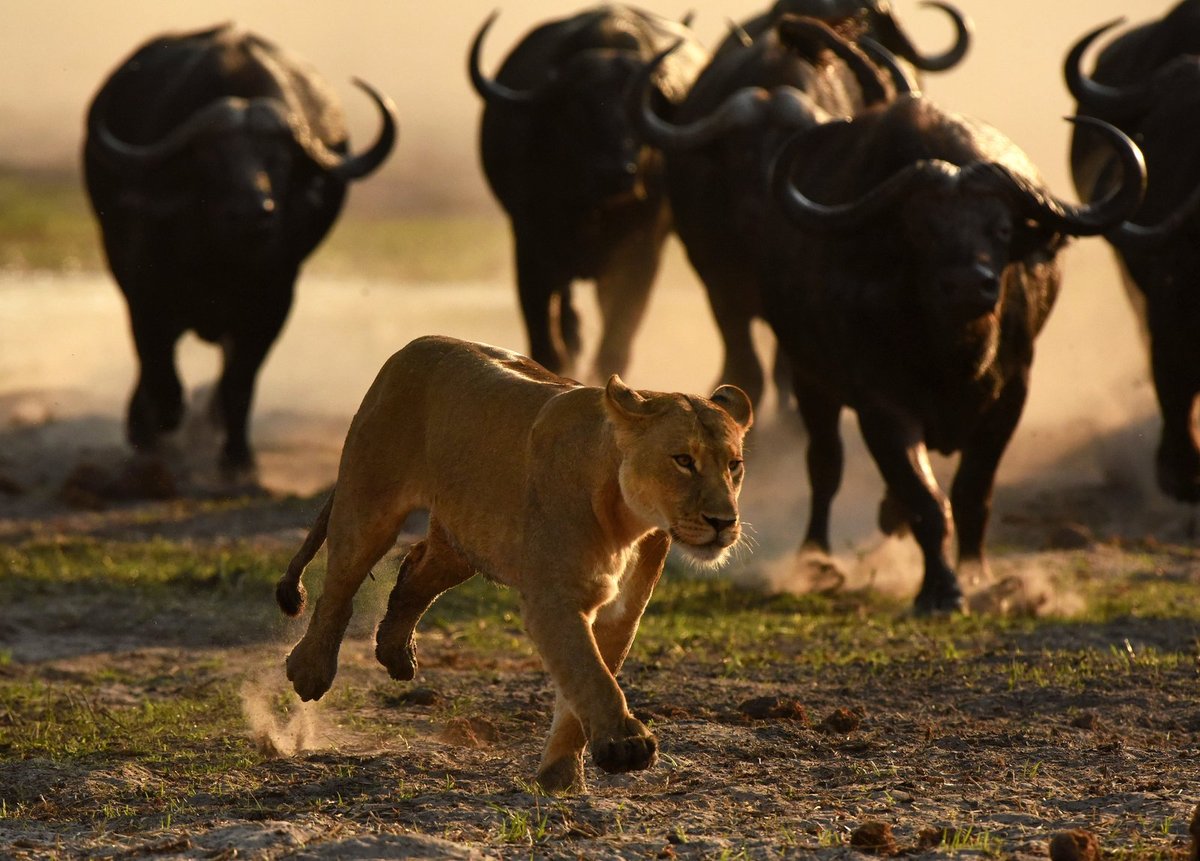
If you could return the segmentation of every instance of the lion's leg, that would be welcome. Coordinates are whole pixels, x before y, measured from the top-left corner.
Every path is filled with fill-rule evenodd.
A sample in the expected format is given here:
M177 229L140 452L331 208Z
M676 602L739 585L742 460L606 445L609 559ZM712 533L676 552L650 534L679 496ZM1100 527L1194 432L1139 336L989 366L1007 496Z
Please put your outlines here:
M340 645L353 610L353 597L374 565L393 545L407 511L375 511L364 521L360 520L362 512L345 510L339 506L355 496L338 491L330 517L328 540L328 564L321 597L317 601L306 634L292 650L287 660L287 676L302 700L317 700L329 689L335 676Z
M599 609L591 626L592 639L613 684L634 639L641 617L661 574L670 542L666 534L654 533L641 541L637 555L617 597ZM559 690L552 727L538 772L537 781L543 788L554 791L580 791L584 787L582 753L587 739L583 726L571 706L568 692L555 676ZM645 769L654 763L656 746L653 737L645 727L628 713L623 696L617 688L620 698L621 718L617 723L620 734L607 736L596 732L595 721L591 721L593 757L601 769L611 772Z
M400 566L396 583L390 595L386 614L376 632L376 657L395 680L411 680L415 675L417 664L415 652L414 631L420 619L440 594L468 580L475 572L468 562L450 544L443 529L436 519L431 519L428 538L412 546Z

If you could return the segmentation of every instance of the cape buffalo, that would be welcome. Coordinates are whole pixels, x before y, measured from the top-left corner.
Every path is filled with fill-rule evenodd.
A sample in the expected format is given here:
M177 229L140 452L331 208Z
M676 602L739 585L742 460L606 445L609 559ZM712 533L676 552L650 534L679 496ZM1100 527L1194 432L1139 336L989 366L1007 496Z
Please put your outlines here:
M844 121L829 122L796 136L779 157L774 177L780 209L770 217L760 279L765 315L792 364L799 408L810 437L807 455L812 504L803 548L828 553L830 506L841 479L843 456L838 423L843 406L855 410L864 440L888 487L878 516L881 529L889 534L911 527L924 557L924 577L915 605L919 612L953 610L962 606L961 588L948 556L950 537L957 531L958 567L985 576L984 542L996 469L1025 403L1034 345L1059 290L1058 253L1069 237L1103 233L1124 221L1140 203L1145 174L1138 148L1116 129L1092 119L1075 120L1104 130L1120 161L1122 179L1106 197L1084 207L1063 203L1049 192L1025 154L993 127L945 111L926 98L908 95ZM961 454L948 502L931 472L927 449Z
M1200 145L1200 0L1185 0L1162 18L1127 32L1102 50L1090 79L1080 70L1081 58L1091 43L1118 22L1107 24L1081 38L1068 55L1065 71L1069 88L1078 103L1079 113L1106 119L1137 140L1146 157L1148 183L1146 198L1133 223L1106 235L1120 260L1124 284L1148 337L1152 375L1163 421L1156 456L1157 484L1166 495L1186 503L1200 502L1200 459L1194 413L1200 388L1200 164L1194 153ZM1071 165L1076 186L1083 200L1106 193L1116 181L1112 155L1095 135L1077 128L1071 147Z
M128 410L127 437L137 451L153 450L161 435L180 426L184 398L173 355L177 341L187 330L221 346L225 359L211 408L225 431L220 464L228 475L252 474L253 460L247 437L248 416L257 372L288 315L300 264L326 234L341 209L348 182L370 175L390 153L396 134L392 103L362 81L355 81L376 103L383 122L376 144L360 155L349 155L344 118L334 92L311 68L254 34L226 25L204 31L158 36L140 47L105 80L89 107L83 160L87 189L100 226L110 268L125 297L140 370Z
M769 156L789 133L835 116L850 117L867 106L889 100L917 86L892 55L864 37L862 22L856 17L839 20L828 26L815 18L784 16L745 49L720 52L701 73L670 124L660 122L646 98L635 112L645 138L664 151L667 187L676 229L705 288L725 352L720 379L740 386L757 405L764 388L764 376L752 342L752 322L763 314L754 274L763 232L761 220L769 208L765 169ZM790 386L777 367L776 382L784 393ZM866 48L885 73L872 64L861 48ZM726 105L741 104L747 109L735 112Z
M663 110L682 100L706 56L685 26L628 7L605 5L541 25L525 36L506 58L494 81L486 78L479 67L482 42L496 15L487 19L474 40L469 61L471 79L484 101L480 133L481 163L492 191L511 219L519 298L533 359L556 373L568 373L581 348L578 317L570 299L573 279L595 279L604 328L594 366L598 378L626 371L632 339L642 318L671 219L662 186L660 154L645 144L627 119L622 96L627 84L654 54L679 39L684 43L654 74L655 95Z

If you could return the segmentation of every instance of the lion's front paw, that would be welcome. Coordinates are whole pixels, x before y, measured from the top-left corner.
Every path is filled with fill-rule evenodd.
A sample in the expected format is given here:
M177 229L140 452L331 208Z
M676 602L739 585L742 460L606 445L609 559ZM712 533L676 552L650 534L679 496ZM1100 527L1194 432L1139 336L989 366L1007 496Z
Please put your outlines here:
M337 670L337 651L330 654L328 650L315 648L308 639L304 639L293 648L286 661L287 677L302 701L318 700L330 687Z
M590 741L593 760L597 766L607 773L618 773L648 769L656 760L657 743L654 737L642 723L631 716L627 716L622 719L616 732L609 736L594 738Z
M539 769L536 779L537 784L546 792L557 793L581 793L587 791L582 758L580 754L573 754L561 758Z
M388 671L391 678L402 681L410 681L415 677L417 665L415 642L410 638L402 642L393 642L385 640L377 640L375 654L377 659Z

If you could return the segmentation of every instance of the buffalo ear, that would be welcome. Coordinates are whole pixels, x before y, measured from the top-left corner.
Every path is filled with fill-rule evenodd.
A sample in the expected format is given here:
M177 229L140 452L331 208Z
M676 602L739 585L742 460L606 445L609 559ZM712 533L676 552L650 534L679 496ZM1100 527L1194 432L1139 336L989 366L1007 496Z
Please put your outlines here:
M627 422L651 415L653 410L648 399L644 397L638 392L626 386L617 374L613 374L606 385L604 399L606 408L610 416Z
M749 430L754 421L752 404L745 392L736 386L726 384L719 387L714 391L710 398L712 402L723 409L744 431Z

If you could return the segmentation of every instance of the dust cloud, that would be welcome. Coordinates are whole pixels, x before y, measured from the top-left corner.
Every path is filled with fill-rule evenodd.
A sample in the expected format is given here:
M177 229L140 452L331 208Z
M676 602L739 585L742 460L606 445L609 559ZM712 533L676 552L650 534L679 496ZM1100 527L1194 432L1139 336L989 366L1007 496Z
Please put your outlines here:
M251 740L263 755L287 758L303 752L326 749L338 746L336 729L322 722L318 702L298 702L277 670L264 670L258 676L244 682L239 692L242 709ZM283 664L281 656L276 666ZM280 706L286 702L286 710Z

